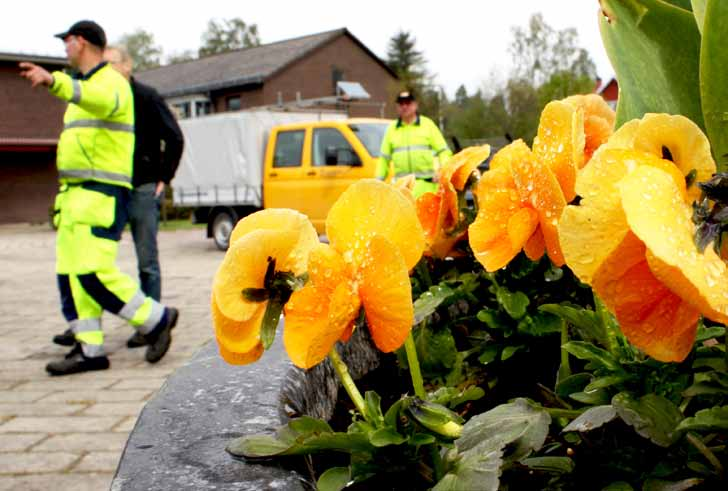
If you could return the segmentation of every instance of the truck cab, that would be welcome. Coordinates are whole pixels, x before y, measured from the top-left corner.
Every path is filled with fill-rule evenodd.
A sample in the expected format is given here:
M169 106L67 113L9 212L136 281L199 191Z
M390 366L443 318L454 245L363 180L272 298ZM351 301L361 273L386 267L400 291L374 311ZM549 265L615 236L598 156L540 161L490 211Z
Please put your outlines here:
M320 234L325 233L325 221L328 211L339 196L351 184L361 178L374 178L382 140L390 121L382 119L362 118L340 120L303 122L282 125L272 128L266 148L263 170L263 208L293 208L308 216Z

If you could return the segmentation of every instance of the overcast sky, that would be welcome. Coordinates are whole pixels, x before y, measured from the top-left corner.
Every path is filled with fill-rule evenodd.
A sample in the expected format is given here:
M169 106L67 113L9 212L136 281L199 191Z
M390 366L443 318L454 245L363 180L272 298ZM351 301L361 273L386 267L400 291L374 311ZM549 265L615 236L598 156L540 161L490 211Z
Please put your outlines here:
M222 19L240 17L247 23L257 23L262 44L344 27L380 57L385 58L389 39L400 29L411 32L428 62L428 68L451 96L461 83L472 93L493 77L504 79L511 66L511 57L508 51L513 26L526 26L531 15L540 11L549 25L557 29L573 27L578 31L580 45L588 50L596 64L598 73L605 80L613 73L600 39L597 19L599 0L452 0L439 2L383 0L357 1L286 1L274 0L236 1L208 0L193 2L162 2L150 0L100 1L75 0L71 2L17 0L8 2L0 19L0 51L64 56L62 43L51 36L66 29L75 21L84 18L95 20L104 27L111 42L139 27L152 33L166 55L197 49L209 18Z

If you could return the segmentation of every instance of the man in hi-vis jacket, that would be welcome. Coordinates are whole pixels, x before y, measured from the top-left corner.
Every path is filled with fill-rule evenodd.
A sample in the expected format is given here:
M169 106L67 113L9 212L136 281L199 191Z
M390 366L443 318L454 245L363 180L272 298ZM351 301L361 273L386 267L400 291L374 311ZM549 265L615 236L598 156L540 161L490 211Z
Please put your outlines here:
M166 353L171 343L171 330L177 323L178 309L166 307L141 292L137 283L119 270L116 264L119 240L127 219L127 208L132 181L132 168L134 145L134 109L131 89L127 81L102 59L106 38L103 28L91 21L79 21L67 31L56 35L64 41L69 64L80 73L75 79L59 70L51 73L32 63L20 63L21 74L35 86L44 85L54 96L69 102L64 118L64 127L58 142L57 159L60 187L55 204L55 222L58 228L56 248L56 268L62 311L75 336L76 344L64 359L48 363L46 369L50 375L63 375L85 371L107 369L110 363L104 351L101 324L102 311L106 310L127 320L144 335L149 345L144 358L151 363L159 361Z

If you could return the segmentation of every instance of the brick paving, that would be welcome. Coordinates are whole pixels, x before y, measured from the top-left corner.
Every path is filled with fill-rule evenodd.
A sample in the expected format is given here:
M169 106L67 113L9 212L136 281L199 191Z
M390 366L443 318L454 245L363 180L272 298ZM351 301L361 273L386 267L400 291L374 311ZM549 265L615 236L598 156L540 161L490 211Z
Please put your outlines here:
M92 491L108 489L129 433L146 401L152 397L171 373L212 337L208 304L212 277L223 256L204 235L204 229L160 232L159 239L163 281L163 303L180 308L181 313L170 351L157 365L150 365L144 359L144 348L129 350L124 344L133 331L125 322L104 313L105 345L112 364L109 370L55 378L48 377L44 369L46 362L62 357L69 349L51 344L51 336L66 329L60 310L54 270L54 234L46 225L0 225L0 490L55 490ZM130 235L126 233L121 243L119 261L122 270L135 276L136 261Z

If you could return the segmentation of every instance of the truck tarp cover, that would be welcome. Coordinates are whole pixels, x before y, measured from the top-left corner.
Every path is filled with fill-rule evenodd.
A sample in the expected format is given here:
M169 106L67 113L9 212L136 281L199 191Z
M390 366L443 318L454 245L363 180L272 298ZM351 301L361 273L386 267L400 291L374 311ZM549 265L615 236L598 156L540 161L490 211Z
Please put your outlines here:
M172 185L174 192L174 205L180 206L246 205L261 207L262 172L266 141L271 128L276 125L317 120L346 119L344 114L333 112L290 112L262 110L227 113L179 121L185 140L184 151Z

